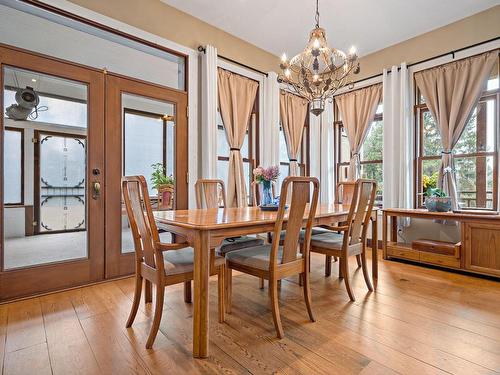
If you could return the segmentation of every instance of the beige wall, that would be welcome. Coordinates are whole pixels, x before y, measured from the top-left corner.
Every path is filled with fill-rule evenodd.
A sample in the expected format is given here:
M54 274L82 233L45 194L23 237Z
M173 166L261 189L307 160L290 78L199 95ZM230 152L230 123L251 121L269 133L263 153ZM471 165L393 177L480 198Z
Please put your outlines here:
M405 41L378 51L360 58L361 72L356 80L360 79L381 73L384 68L389 68L393 65L399 65L402 61L410 64L464 47L500 36L500 4L485 11Z
M217 47L219 54L266 72L277 69L280 58L226 32L172 7L165 4L158 0L69 0L73 3L141 29L182 45L195 49L200 45L210 44Z
M71 2L191 48L195 49L200 45L210 44L216 46L220 55L242 62L257 69L265 71L278 71L278 57L181 11L156 0L70 0ZM383 69L405 62L410 64L454 50L500 36L500 4L485 11L365 56L360 59L361 71L356 80L381 73Z

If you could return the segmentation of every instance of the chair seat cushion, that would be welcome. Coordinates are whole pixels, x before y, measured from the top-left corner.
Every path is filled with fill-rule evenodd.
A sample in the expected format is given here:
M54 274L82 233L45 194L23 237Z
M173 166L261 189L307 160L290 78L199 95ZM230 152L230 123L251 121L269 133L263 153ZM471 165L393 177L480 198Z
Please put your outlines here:
M325 233L329 233L330 232L329 230L318 227L313 227L311 231L311 235L313 236ZM305 229L302 229L300 232L299 237L299 241L304 241L305 237ZM280 241L284 241L286 230L283 230L281 233L280 237Z
M344 234L328 231L328 233L324 233L316 235L311 238L311 248L317 247L338 250L342 250L343 238Z
M227 254L226 255L226 259L229 265L234 264L242 265L256 269L264 270L268 270L270 266L270 257L272 245L263 245L250 248L247 248L243 250L233 251ZM278 263L282 263L281 262L283 254L282 247L279 247L278 252ZM302 254L297 252L297 258L302 258Z
M219 246L218 253L224 257L227 253L234 251L244 249L249 247L253 247L260 246L264 245L264 241L259 238L247 236L242 236L238 237L230 238L225 239L220 247Z
M165 251L163 255L164 257L164 261L165 273L168 275L173 275L185 273L193 272L194 268L194 249L191 247L187 247L179 250L173 250ZM214 263L216 267L224 264L225 260L224 258L219 256L215 256Z

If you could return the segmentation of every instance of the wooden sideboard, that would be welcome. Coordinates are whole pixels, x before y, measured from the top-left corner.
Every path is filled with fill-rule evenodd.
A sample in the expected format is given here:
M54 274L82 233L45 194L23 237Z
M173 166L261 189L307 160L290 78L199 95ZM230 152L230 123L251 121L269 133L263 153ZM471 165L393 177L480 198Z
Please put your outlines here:
M457 269L469 272L500 277L500 214L489 214L442 212L430 212L424 209L383 209L383 251L384 259L396 258L409 260L421 263L435 265L453 269ZM454 250L446 253L435 250L447 245L436 240L436 246L429 245L427 249L423 247L397 241L397 217L404 217L434 220L447 220L459 222L461 237L460 242L448 244Z

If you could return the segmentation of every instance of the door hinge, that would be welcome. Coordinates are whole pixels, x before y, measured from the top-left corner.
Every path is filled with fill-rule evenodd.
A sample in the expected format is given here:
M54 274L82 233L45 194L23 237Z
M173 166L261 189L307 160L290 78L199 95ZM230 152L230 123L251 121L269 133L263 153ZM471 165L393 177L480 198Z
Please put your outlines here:
M32 143L38 143L38 139L36 138L32 138L31 142L32 140Z
M189 106L187 106L186 109L186 117L189 118Z
M33 221L32 224L33 227L35 227L39 224L38 223L37 221Z
M190 181L189 176L189 172L186 172L186 182L188 185Z

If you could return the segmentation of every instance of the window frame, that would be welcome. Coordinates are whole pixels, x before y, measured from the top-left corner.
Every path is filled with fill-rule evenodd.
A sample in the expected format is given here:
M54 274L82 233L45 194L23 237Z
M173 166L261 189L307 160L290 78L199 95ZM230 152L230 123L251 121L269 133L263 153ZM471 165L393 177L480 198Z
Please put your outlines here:
M259 137L260 101L259 99L260 95L260 83L250 78L245 76L245 78L252 80L258 83L256 94L251 113L250 114L247 130L248 144L248 157L242 157L243 163L249 163L249 172L248 179L250 188L247 192L248 198L248 206L253 206L254 199L253 198L253 192L251 188L253 180L253 170L260 161L259 157L260 153ZM217 161L224 161L229 162L229 156L220 156L217 149ZM222 130L224 131L224 124L221 125L217 124L217 131ZM223 124L222 114L221 116L221 120ZM234 72L230 72L234 74L239 74ZM252 126L254 122L256 126Z
M123 124L122 135L123 139L122 142L123 146L122 151L122 175L125 175L126 149L126 144L125 139L126 135L125 126L125 118L127 114L129 114L162 120L162 135L163 149L162 154L163 158L162 163L164 168L166 169L167 163L167 131L168 121L163 114L158 114L151 112L134 109L125 107L123 110L123 118L122 120ZM176 143L174 138L174 156L175 152ZM175 176L175 159L174 161L174 178ZM174 136L175 138L175 131Z
M5 207L9 207L24 206L25 200L25 149L24 140L25 136L24 129L15 127L5 126L4 129L4 133L7 131L15 131L21 133L21 167L20 165L21 171L21 201L19 202L15 202L5 203L5 195L3 198L4 200L3 204ZM5 135L3 138L5 139ZM2 178L3 180L3 175Z
M421 95L416 83L415 86L414 122L415 130L414 155L414 208L425 208L423 205L424 201L422 179L423 163L427 160L440 160L442 156L438 155L424 156L424 138L424 121L423 117L425 112L430 112L427 104L421 102ZM499 147L498 142L500 130L498 128L500 121L498 114L500 111L499 107L500 101L500 88L496 89L490 90L484 90L477 104L493 99L495 102L496 113L494 114L496 123L496 130L494 146L494 151L478 151L471 153L467 153L453 154L453 158L493 157L493 182L492 201L492 208L484 207L461 207L460 210L472 210L495 211L498 209L498 179L499 175L498 158ZM476 188L476 201L477 199L477 186Z
M338 118L340 117L338 109L335 104L334 109L334 138L335 152L334 156L335 164L335 182L336 186L339 182L346 180L340 180L340 175L341 167L349 166L350 162L349 161L345 162L341 161L341 137L343 126L344 128L342 121ZM361 165L379 164L383 167L383 159L371 160L359 160ZM383 112L375 115L370 124L377 121L383 121ZM382 207L383 203L383 199L382 201L376 201L375 204L378 207ZM350 157L352 157L352 153L350 152ZM382 102L378 103L381 104Z

